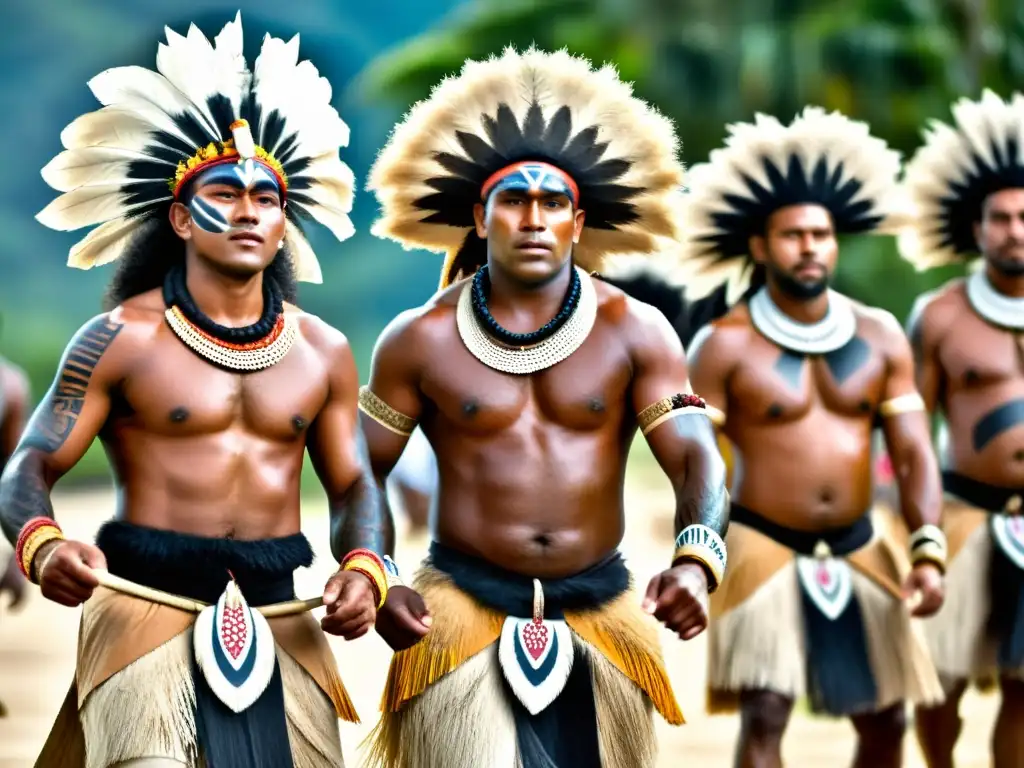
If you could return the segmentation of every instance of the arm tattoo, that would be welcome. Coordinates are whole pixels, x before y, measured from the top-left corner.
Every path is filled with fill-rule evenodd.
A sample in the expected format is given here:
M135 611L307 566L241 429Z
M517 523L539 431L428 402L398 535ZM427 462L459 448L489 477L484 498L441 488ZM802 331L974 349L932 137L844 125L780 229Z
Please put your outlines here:
M357 548L367 548L381 555L394 553L395 536L392 517L384 494L378 486L372 475L365 439L362 432L358 430L357 435L361 465L364 469L363 473L344 495L330 503L331 536L332 553L338 562L350 551Z
M81 413L91 377L103 354L109 347L123 326L119 323L111 322L107 316L101 316L82 329L69 348L64 366L46 401L43 418L35 419L24 439L24 445L48 453L53 453L61 448L71 433Z
M50 499L50 487L45 479L45 469L42 455L36 451L30 450L20 453L6 469L0 482L0 527L12 545L16 542L19 533L26 522L32 518L42 516L53 518L53 509Z
M699 472L688 472L686 481L677 493L677 504L675 520L675 532L676 536L689 525L702 524L712 529L724 539L727 532L729 521L729 495L724 482L716 483L710 482L703 471Z

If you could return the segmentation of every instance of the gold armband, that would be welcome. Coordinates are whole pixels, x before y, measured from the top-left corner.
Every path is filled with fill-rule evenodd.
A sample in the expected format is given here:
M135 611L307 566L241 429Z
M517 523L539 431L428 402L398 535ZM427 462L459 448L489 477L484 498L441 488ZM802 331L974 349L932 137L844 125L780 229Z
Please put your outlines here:
M52 541L65 539L62 530L55 520L45 517L38 517L30 520L22 527L15 548L15 554L20 569L27 579L37 584L32 565L36 555L43 546Z
M672 559L672 566L678 565L680 561L689 560L702 564L708 574L708 593L713 593L719 586L724 578L727 564L727 552L725 542L714 530L701 524L691 524L681 531L675 542L675 549Z
M389 587L386 568L380 556L368 549L355 549L347 554L340 565L342 569L348 571L355 571L361 573L369 579L373 585L378 603L377 607L378 611L385 603Z
M368 386L362 386L359 391L358 404L359 410L376 422L390 431L407 438L411 435L417 424L416 420L403 414L391 407L370 390Z
M916 392L911 392L891 399L883 402L879 407L879 412L882 417L889 417L906 413L926 411L926 407L922 397Z
M638 424L642 434L646 435L665 421L680 416L693 413L709 416L706 404L702 398L692 394L677 394L658 401L644 408L637 416Z
M909 540L910 555L911 563L915 566L923 562L934 564L945 574L948 555L948 547L945 535L941 529L934 525L926 524L911 533Z

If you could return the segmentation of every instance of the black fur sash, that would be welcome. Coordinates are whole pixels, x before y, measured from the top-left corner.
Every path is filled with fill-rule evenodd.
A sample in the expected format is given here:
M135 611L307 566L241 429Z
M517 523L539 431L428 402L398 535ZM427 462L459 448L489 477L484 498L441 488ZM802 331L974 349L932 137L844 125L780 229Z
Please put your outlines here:
M823 541L827 543L834 555L843 556L851 553L865 546L873 537L873 528L870 515L865 514L851 525L810 532L788 528L772 521L745 507L734 502L731 505L730 522L737 522L756 530L780 544L801 555L812 556L818 542Z
M530 618L533 612L534 578L507 570L474 556L466 554L437 542L431 542L428 563L449 576L457 587L491 609L522 618ZM546 619L561 619L566 611L594 609L609 602L629 589L631 578L620 553L616 551L598 563L576 574L559 579L539 579L543 588Z
M95 541L106 557L110 573L146 586L209 603L217 602L232 575L251 607L294 599L293 571L313 563L313 553L308 541L302 534L260 541L241 541L200 537L113 521L102 526ZM279 665L263 695L249 709L237 714L227 708L212 692L190 653L196 697L197 746L208 768L290 768L293 764L285 717L283 684Z
M506 700L513 713L522 768L600 768L601 763L598 737L596 708L590 668L581 646L577 643L577 650L572 670L564 690L551 705L534 717L528 713L503 679ZM450 577L457 587L486 606L514 617L532 617L534 591L533 578L504 569L433 541L427 563ZM560 579L540 579L544 591L545 619L562 619L565 611L593 609L608 603L629 589L631 579L620 553L615 552L597 564L577 574Z
M981 510L992 512L1002 512L1010 499L1016 495L1024 495L1024 488L1013 489L990 485L970 478L952 471L942 471L943 489L948 493Z

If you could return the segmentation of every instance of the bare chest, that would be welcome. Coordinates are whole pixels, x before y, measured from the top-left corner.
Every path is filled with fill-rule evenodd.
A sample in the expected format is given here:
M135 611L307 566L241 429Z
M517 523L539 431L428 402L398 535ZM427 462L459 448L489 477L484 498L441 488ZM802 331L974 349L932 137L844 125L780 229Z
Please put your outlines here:
M297 439L317 416L327 398L328 390L326 367L315 351L299 337L283 361L261 371L240 373L219 368L197 356L168 332L158 338L122 384L114 400L112 413L114 419L152 433L170 436L196 436L241 429L271 440L287 441Z
M877 408L884 389L887 366L884 356L861 336L856 336L843 347L825 355L802 355L783 350L758 337L751 345L750 352L729 382L729 413L743 413L745 419L758 423L797 421L817 406L839 415L854 417L872 415Z
M511 429L542 428L546 425L580 431L601 430L621 425L631 379L631 370L626 352L616 345L608 332L595 329L585 343L568 358L550 368L528 375L508 374L489 367L473 356L456 335L445 347L444 356L438 355L428 368L421 385L423 392L436 407L439 417L460 429L479 434L495 433Z
M950 390L980 389L1016 380L1024 382L1024 334L995 328L966 311L957 325L945 338L939 349L939 360Z

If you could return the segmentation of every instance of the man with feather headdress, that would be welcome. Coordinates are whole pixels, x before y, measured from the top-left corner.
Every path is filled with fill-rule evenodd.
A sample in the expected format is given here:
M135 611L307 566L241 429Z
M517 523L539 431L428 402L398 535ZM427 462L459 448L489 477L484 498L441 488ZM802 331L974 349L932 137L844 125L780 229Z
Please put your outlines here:
M689 349L694 388L702 394L737 457L728 534L732 575L711 599L709 703L713 712L741 710L743 726L737 752L737 765L780 766L782 737L795 700L807 695L814 711L851 718L859 738L856 767L900 766L906 703L934 703L943 694L923 641L915 635L911 617L932 614L942 603L943 538L938 528L941 494L921 396L916 392L911 349L897 321L890 314L858 304L829 288L838 255L837 235L892 231L903 222L898 193L899 157L861 123L809 106L788 125L759 114L754 124L730 125L726 145L691 170L684 216L683 277L690 300L722 293L732 308L697 333ZM912 533L910 558L872 527L872 432L880 420L899 483L902 512ZM920 600L911 613L900 598Z
M439 291L426 305L402 314L384 331L376 346L369 384L359 394L371 459L379 480L387 477L417 425L435 451L438 476L429 558L414 581L426 602L410 597L400 634L385 616L395 650L371 757L375 765L408 768L587 766L650 767L656 759L652 707L674 725L683 722L661 660L656 619L687 640L707 626L706 601L726 571L724 469L702 401L691 393L681 344L662 315L590 275L610 252L651 250L656 236L674 237L672 212L682 174L672 124L634 96L610 66L595 71L587 61L567 54L509 50L486 61L468 61L459 75L444 81L399 124L372 171L370 182L384 209L374 232L406 245L447 252ZM630 589L631 579L618 550L624 528L623 477L629 447L638 425L675 486L677 542L667 568L650 580L643 600ZM419 622L430 612L430 633Z
M37 408L0 482L0 521L25 575L51 600L70 607L84 604L75 679L37 767L162 766L340 766L343 762L337 718L356 719L322 631L354 639L368 631L388 594L384 555L392 547L390 523L365 460L357 413L358 378L349 344L342 334L294 306L296 279L320 281L318 261L297 225L297 213L309 214L343 240L351 234L352 173L337 155L349 132L330 102L331 88L310 62L298 60L298 37L288 42L267 36L251 73L243 57L240 16L210 42L193 25L185 38L167 29L167 44L159 47L156 72L138 66L106 70L89 83L104 108L76 119L61 135L65 149L42 172L49 184L63 193L38 215L43 224L62 231L100 224L70 252L70 265L82 268L118 261L105 312L86 323L68 346L54 384ZM119 494L118 518L102 526L94 544L66 539L53 515L50 490L98 436L111 459ZM295 600L292 572L312 562L312 548L300 531L300 473L307 448L330 502L332 552L342 565L315 600ZM321 629L307 611L327 605Z
M963 99L953 106L954 127L935 121L925 133L925 142L908 163L904 181L917 217L900 242L901 254L919 269L970 262L977 268L965 279L956 279L919 299L907 324L917 359L918 385L929 411L942 415L947 439L942 477L946 498L944 526L949 539L948 597L940 613L925 626L933 657L948 692L942 707L919 710L916 722L919 739L930 766L949 766L960 730L959 703L969 681L989 682L998 677L1003 698L993 737L994 766L1024 766L1024 521L1020 515L1024 500L1024 95L1017 93L1007 101L987 90L978 101Z

